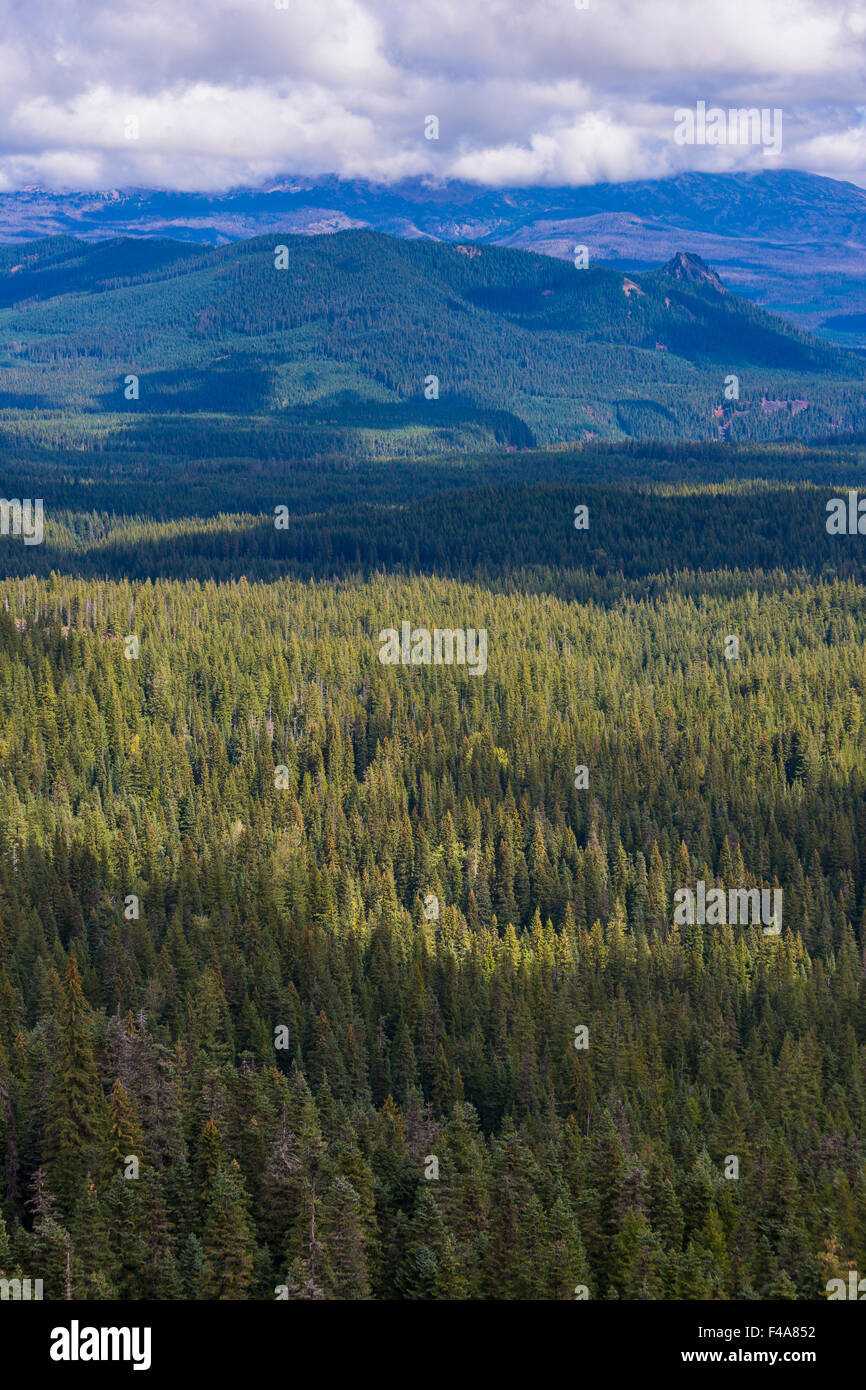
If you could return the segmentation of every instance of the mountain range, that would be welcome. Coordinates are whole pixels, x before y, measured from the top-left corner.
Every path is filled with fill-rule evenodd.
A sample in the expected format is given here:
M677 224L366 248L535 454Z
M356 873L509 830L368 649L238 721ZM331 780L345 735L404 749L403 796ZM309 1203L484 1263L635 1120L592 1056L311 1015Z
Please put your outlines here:
M278 231L312 235L354 228L374 229L404 238L496 244L572 260L576 246L586 246L590 263L635 271L659 265L683 248L713 264L734 292L842 346L866 346L866 192L851 184L793 170L726 174L690 173L668 179L582 187L493 189L462 183L434 185L415 179L387 185L335 179L284 178L259 189L240 189L218 195L138 189L68 194L33 188L0 195L0 242L9 243L44 235L71 234L86 240L138 235L217 245Z
M62 235L0 248L0 409L112 416L127 431L163 429L166 417L269 417L294 432L291 449L327 454L350 433L372 450L466 448L497 443L518 447L594 438L798 438L863 428L864 358L821 341L734 294L698 256L682 250L662 267L634 274L487 244L397 238L365 229L300 237L284 232L214 247L132 237L87 242Z

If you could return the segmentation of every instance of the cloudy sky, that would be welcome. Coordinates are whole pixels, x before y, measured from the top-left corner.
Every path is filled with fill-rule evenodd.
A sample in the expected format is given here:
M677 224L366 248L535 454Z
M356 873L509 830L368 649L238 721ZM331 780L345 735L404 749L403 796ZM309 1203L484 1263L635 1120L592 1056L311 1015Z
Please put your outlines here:
M136 186L214 190L264 182L289 172L393 180L406 176L459 177L491 184L576 184L660 176L681 169L797 167L866 185L866 5L831 0L628 0L550 0L123 0L0 0L0 191L31 185L72 189ZM759 145L679 145L673 140L675 108L708 106L778 108L784 112L782 155L768 153ZM438 117L439 139L425 139L425 118Z

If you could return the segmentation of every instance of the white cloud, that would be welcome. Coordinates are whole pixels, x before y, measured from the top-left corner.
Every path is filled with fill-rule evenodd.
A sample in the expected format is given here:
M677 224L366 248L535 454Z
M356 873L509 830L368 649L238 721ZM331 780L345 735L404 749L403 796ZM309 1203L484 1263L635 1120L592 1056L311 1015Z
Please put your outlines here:
M83 188L135 185L214 189L295 173L395 179L414 173L495 183L584 183L665 175L682 169L767 167L761 149L675 146L672 110L696 103L784 108L784 163L866 183L866 151L859 108L866 51L866 10L837 0L728 0L712 9L690 0L592 0L586 12L565 0L332 0L288 0L287 10L264 0L145 0L110 6L97 0L30 0L27 8L7 2L0 45L0 184L8 188L30 183ZM424 139L424 118L434 113L440 120L440 139ZM127 139L125 121L131 115L139 122L139 139Z
M643 151L640 132L615 122L601 114L587 113L574 125L560 128L548 134L533 135L526 146L502 145L469 152L453 161L449 172L456 177L470 181L502 186L536 184L587 184L597 182L612 182L635 177L638 170L643 174L666 172L662 162L653 158L652 151Z

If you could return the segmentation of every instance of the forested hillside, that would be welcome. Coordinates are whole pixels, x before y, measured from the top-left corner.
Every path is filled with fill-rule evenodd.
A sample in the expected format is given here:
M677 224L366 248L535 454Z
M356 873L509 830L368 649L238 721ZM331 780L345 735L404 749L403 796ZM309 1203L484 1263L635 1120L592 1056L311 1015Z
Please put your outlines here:
M671 265L634 277L591 265L585 268L522 251L391 239L378 233L353 231L318 237L274 235L211 250L133 238L92 244L62 236L0 249L0 410L81 412L95 412L124 413L146 452L155 453L167 425L205 415L265 417L266 433L278 421L297 454L427 452L598 438L776 439L866 429L863 358L830 347L718 287L706 268L689 280Z
M135 188L73 193L34 188L0 192L0 241L17 243L39 236L68 234L89 240L134 236L213 245L276 233L317 234L364 226L398 237L507 246L573 260L575 245L586 244L593 264L616 265L629 275L666 261L681 247L695 251L715 266L730 289L831 341L864 345L866 298L863 263L866 240L866 197L857 184L794 169L765 167L751 170L683 172L671 177L584 186L489 187L455 180L433 185L424 178L385 184L356 179L285 177L258 187L237 188L218 194Z
M866 270L865 24L851 6L750 0L720 18L686 3L426 4L276 0L148 0L129 15L97 3L6 5L0 108L0 1372L12 1386L12 1361L73 1376L97 1367L190 1377L207 1390L297 1370L300 1342L336 1377L340 1349L356 1375L360 1345L393 1368L413 1313L446 1321L467 1304L510 1325L475 1340L466 1379L496 1378L495 1345L513 1360L515 1306L568 1302L566 1356L625 1383L689 1366L811 1366L836 1390L861 1358L857 1321L828 1302L866 1300Z
M269 482L250 482L257 509L191 514L189 497L160 476L124 516L112 506L113 489L140 485L81 459L73 478L60 458L44 475L50 488L92 489L94 511L49 515L43 547L3 540L0 622L0 1273L45 1278L45 1297L421 1299L803 1299L823 1297L828 1279L866 1265L866 995L863 930L866 919L866 626L856 537L827 536L825 500L863 466L858 449L737 453L718 447L694 453L695 474L728 469L741 479L673 483L674 450L533 455L536 477L509 477L518 462L458 459L433 462L426 492L415 497L416 470L367 468L372 500L353 520L339 510L356 474L322 476L315 516L293 504L290 527L275 528ZM673 893L700 879L727 887L782 887L785 919L776 937L755 926L676 925ZM411 624L487 631L488 668L382 665L380 631ZM201 499L218 495L220 468L202 472ZM573 527L575 503L589 506L589 529Z

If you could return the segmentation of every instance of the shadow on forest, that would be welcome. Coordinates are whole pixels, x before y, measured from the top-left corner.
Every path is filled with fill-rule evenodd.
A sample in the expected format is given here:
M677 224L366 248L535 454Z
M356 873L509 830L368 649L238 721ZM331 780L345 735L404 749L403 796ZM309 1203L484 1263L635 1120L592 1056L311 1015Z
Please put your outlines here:
M826 493L823 489L755 486L726 491L699 490L667 494L626 485L603 487L540 483L443 491L398 504L339 505L318 513L286 515L284 529L276 529L272 516L222 515L191 529L188 523L145 524L142 536L119 528L105 540L25 547L19 538L0 539L0 573L9 576L56 571L88 578L257 580L365 577L380 571L432 575L508 589L521 588L614 603L621 596L663 591L676 575L702 589L701 575L740 571L736 588L778 586L781 572L829 580L866 578L866 562L855 538L827 535ZM575 508L580 503L588 508L588 529L575 529Z

